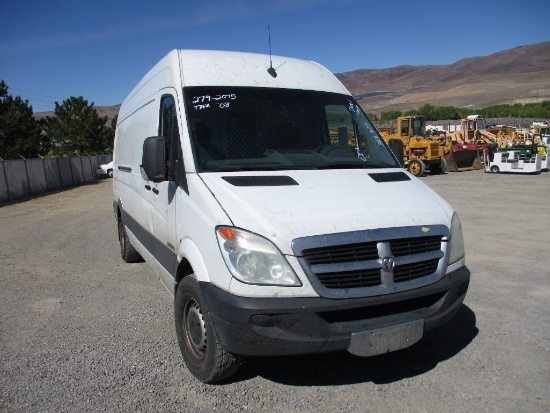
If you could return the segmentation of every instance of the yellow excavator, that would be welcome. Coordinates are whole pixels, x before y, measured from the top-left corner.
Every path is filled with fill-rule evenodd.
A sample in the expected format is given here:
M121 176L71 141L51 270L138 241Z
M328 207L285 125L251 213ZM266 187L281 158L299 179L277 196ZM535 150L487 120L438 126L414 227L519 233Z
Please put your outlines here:
M446 161L443 157L443 152L439 141L428 138L426 127L426 118L421 116L402 116L397 118L397 127L395 132L380 130L381 135L405 168L415 176L422 176L427 170L431 174L440 174L446 171Z

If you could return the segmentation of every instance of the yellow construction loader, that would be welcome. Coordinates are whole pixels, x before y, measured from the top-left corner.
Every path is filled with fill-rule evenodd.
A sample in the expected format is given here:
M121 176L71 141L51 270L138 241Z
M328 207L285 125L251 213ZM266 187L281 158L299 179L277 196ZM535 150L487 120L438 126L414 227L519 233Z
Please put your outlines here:
M415 176L422 176L427 170L431 174L440 174L446 171L446 162L443 156L443 152L439 142L435 140L428 138L426 130L426 118L419 116L403 116L397 118L397 125L395 133L387 131L380 131L383 138L403 165Z
M482 161L484 151L494 151L497 147L506 147L506 138L504 134L491 132L486 128L484 118L479 115L470 115L466 118L461 120L460 129L450 132L446 135L446 141L444 147L444 156L451 171L458 171L482 169L483 167Z

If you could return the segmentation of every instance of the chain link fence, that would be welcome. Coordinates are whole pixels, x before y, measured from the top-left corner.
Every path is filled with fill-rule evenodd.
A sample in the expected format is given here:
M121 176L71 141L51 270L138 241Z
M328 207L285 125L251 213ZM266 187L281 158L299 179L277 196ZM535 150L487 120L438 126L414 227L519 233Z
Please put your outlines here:
M98 178L97 171L99 165L109 163L112 159L112 155L106 155L78 156L66 158L31 159L20 159L0 161L0 203L4 203L19 200L57 190L93 182Z

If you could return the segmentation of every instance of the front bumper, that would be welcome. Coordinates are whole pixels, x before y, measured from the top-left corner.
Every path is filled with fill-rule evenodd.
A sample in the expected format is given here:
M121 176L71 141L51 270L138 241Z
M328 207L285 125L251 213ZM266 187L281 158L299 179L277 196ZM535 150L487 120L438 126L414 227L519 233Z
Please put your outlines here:
M329 352L349 349L353 334L379 331L407 323L422 321L424 332L434 328L450 319L458 310L463 302L469 285L470 271L464 267L444 277L436 283L407 291L381 296L346 299L306 298L251 298L234 296L209 283L200 283L209 308L209 315L220 344L226 351L243 356L293 355Z

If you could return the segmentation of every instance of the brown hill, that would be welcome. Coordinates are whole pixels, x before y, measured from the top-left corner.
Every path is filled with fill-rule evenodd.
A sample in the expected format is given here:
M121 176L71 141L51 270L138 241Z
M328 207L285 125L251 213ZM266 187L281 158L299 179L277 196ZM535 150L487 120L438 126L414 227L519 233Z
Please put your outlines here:
M523 46L482 57L465 58L451 65L401 66L383 69L363 69L342 73L336 75L357 99L366 112L379 114L383 112L394 110L404 111L414 109L428 103L433 105L481 108L498 104L529 103L550 100L550 41L532 45ZM118 113L120 105L113 106L96 106L98 113L111 119ZM53 112L34 113L37 118L53 115Z
M357 99L365 111L378 114L385 111L398 110L402 111L414 109L428 103L435 105L480 108L498 104L529 103L550 100L550 42L523 46L482 57L465 58L451 65L402 66L383 69L363 69L336 75Z
M100 117L106 116L108 117L108 121L107 125L110 126L110 121L118 114L120 107L120 103L119 105L107 106L94 106L96 109ZM48 112L39 112L33 114L36 119L40 119L47 116L54 116L53 110Z

